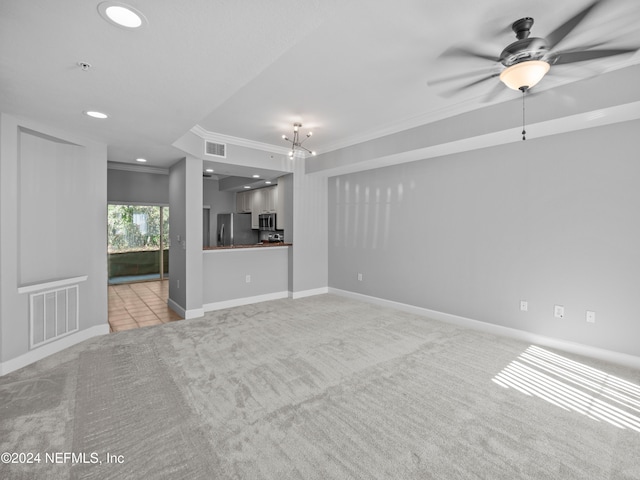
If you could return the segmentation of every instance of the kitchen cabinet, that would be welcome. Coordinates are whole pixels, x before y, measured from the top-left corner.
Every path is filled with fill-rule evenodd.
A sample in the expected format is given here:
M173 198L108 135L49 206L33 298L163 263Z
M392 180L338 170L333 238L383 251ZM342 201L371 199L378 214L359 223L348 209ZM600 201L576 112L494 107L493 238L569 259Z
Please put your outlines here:
M264 188L254 191L254 200L253 207L261 213L277 213L277 209L278 189L276 184L276 186Z
M263 204L266 209L266 213L277 213L278 189L277 185L275 186L264 189L266 196L266 201L263 200Z
M250 193L252 198L251 205L252 205L251 216L251 229L259 229L259 217L260 213L264 213L260 210L262 209L263 197L262 189L251 191L245 193Z
M259 215L265 213L278 213L279 207L279 198L278 185L275 186L240 192L236 193L236 211L239 213L252 213L252 229L259 229Z
M251 213L253 205L253 191L244 191L236 193L236 213Z

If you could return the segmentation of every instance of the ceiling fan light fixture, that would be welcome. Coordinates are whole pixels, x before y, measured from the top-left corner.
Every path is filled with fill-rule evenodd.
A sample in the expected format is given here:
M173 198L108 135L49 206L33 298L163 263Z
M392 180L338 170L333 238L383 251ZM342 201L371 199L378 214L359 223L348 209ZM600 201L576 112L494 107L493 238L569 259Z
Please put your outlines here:
M512 65L502 71L499 77L502 82L508 87L514 90L530 89L538 84L550 69L550 64L545 61L539 60L529 60Z

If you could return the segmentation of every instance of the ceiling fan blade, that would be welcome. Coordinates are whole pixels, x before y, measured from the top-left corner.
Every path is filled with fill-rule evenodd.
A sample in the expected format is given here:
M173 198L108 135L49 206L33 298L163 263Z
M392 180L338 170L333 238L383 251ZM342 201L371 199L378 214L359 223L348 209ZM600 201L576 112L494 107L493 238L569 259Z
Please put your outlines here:
M493 74L486 76L472 82L466 84L446 91L442 93L443 96L448 97L452 96L466 89L479 84L496 77L500 75L497 73L493 73Z
M632 49L628 48L626 49L610 49L592 50L564 52L557 52L554 59L551 61L552 65L558 65L579 62L629 53L635 53L639 48Z
M450 76L437 78L426 81L429 86L435 86L440 84L462 79L472 78L478 75L487 75L492 73L496 70L493 67L488 69L483 69L478 71L470 72L466 72Z
M469 57L478 58L495 62L497 62L500 60L494 55L485 54L478 52L474 51L470 49L462 47L451 47L443 52L440 56L440 58L447 57Z
M595 0L585 8L572 17L552 32L546 37L548 44L548 48L552 49L568 35L589 13L592 9L602 2L602 0Z
M485 96L482 100L483 103L487 103L495 99L500 93L504 92L506 88L504 84L501 82L496 82L496 83L489 93Z

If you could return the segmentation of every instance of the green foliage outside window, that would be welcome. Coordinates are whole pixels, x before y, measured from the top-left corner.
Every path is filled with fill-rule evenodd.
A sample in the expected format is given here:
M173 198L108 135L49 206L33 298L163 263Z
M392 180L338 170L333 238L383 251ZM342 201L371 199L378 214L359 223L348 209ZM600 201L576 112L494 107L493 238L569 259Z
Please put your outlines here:
M158 250L160 246L161 227L160 222L160 209L163 208L163 245L165 249L169 247L169 211L168 207L148 206L116 205L108 205L108 253L119 253L124 252Z

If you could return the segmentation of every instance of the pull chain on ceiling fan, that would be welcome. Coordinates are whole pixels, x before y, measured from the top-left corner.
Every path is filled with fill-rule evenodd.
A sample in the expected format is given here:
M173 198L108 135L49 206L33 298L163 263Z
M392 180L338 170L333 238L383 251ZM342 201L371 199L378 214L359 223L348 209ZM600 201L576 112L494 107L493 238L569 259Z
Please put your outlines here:
M530 32L535 20L528 16L515 21L511 26L517 40L506 47L498 57L468 48L460 47L452 47L441 54L439 58L454 58L458 57L488 60L495 63L490 70L484 69L478 72L436 79L427 82L431 86L452 82L479 74L483 76L459 87L443 92L444 96L449 96L498 77L506 87L522 92L523 110L523 140L526 140L525 121L525 95L550 72L552 66L564 65L637 52L640 47L620 48L598 48L602 43L566 50L557 50L556 48L594 8L607 0L596 0L563 23L544 38L530 36ZM496 85L484 100L489 101L502 90Z
M527 89L528 88L523 87L521 88L522 94L522 115L523 119L522 124L523 122L522 139L523 141L526 140L525 119L525 96Z

